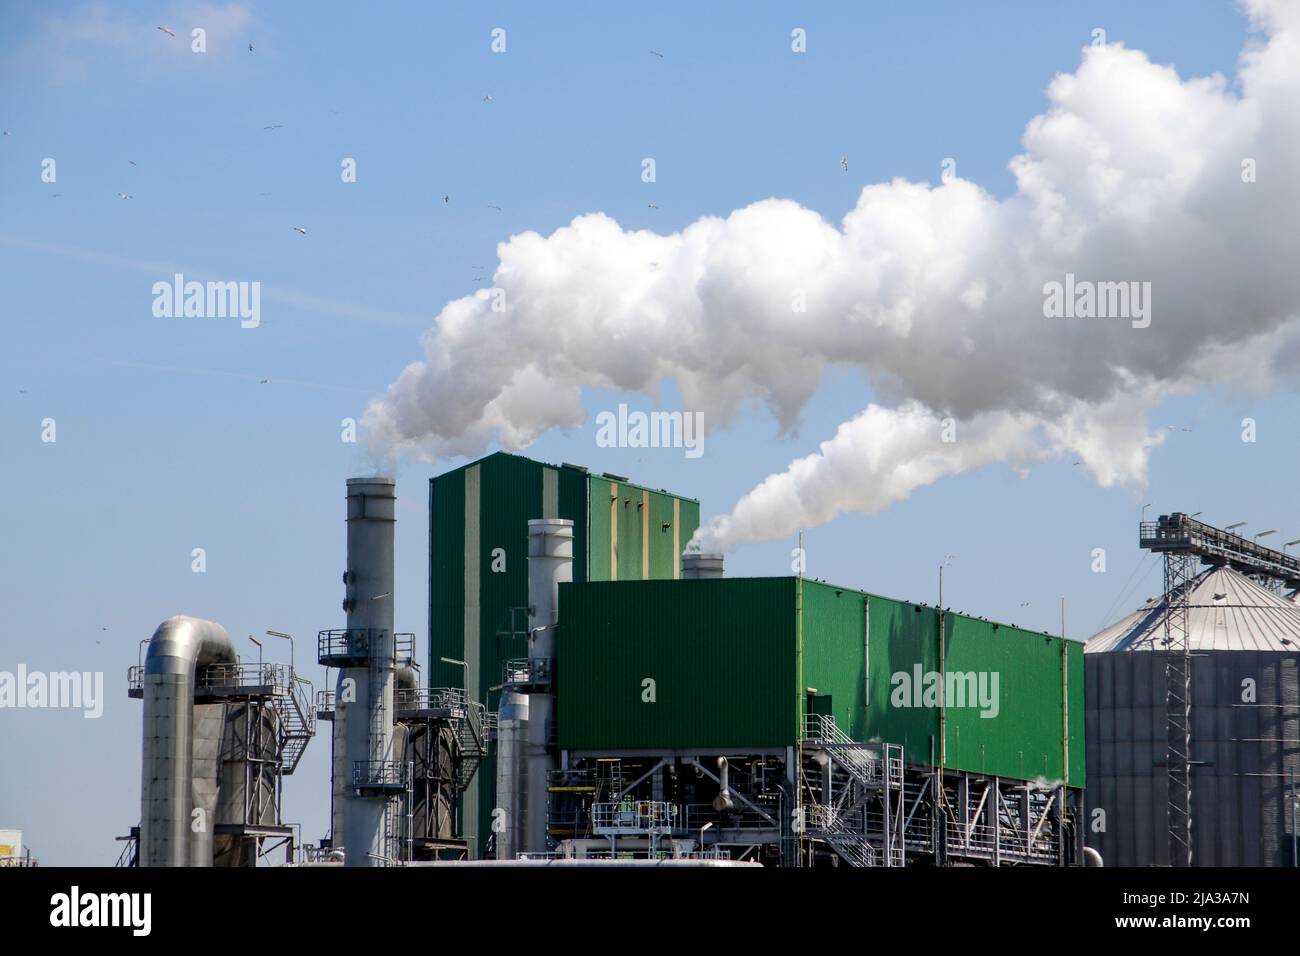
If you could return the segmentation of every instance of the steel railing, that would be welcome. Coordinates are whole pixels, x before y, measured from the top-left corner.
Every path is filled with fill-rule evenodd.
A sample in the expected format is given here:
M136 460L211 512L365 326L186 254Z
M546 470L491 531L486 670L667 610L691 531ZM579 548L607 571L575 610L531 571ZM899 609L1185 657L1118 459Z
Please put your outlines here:
M198 670L196 674L196 694L215 694L225 690L245 690L264 687L268 695L287 696L292 693L294 678L290 664L241 662L233 664L215 664ZM128 691L136 693L142 692L145 673L145 665L131 665L128 669Z
M507 660L503 664L503 684L514 686L544 686L550 684L553 670L551 658L524 658Z
M352 785L356 787L405 788L410 780L410 763L401 761L354 761L352 769Z
M368 663L385 632L379 629L367 628L345 628L318 631L318 662L327 666L358 666ZM414 658L415 636L412 632L394 632L392 644L393 664L398 665L409 664Z

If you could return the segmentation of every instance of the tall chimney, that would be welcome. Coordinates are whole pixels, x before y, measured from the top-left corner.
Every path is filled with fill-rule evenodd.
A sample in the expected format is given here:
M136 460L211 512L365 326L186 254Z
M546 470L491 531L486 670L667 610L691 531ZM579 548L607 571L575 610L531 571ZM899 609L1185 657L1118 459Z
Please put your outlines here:
M388 854L385 844L385 812L401 755L393 755L393 696L395 653L393 627L395 481L389 477L352 478L347 481L347 556L344 605L350 642L365 652L339 671L335 709L344 714L344 764L335 771L342 777L345 866L381 866Z

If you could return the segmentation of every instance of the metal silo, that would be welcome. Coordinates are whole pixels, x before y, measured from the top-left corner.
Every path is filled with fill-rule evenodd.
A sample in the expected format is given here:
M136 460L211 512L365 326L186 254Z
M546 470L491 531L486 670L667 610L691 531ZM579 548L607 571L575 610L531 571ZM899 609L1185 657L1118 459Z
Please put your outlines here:
M1227 564L1213 564L1195 575L1175 601L1185 610L1187 651L1191 662L1190 729L1190 801L1192 864L1196 866L1296 866L1296 797L1300 727L1297 670L1300 665L1300 607ZM1172 860L1167 832L1170 793L1166 663L1171 657L1166 628L1167 594L1149 599L1142 607L1088 640L1085 650L1087 766L1087 843L1100 851L1107 866L1181 865L1182 859Z

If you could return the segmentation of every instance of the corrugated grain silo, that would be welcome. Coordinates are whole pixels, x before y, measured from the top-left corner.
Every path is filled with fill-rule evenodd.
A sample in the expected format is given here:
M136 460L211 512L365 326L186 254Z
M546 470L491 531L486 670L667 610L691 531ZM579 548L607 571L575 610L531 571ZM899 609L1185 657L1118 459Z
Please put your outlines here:
M1298 668L1300 664L1300 607L1229 566L1213 565L1202 570L1188 585L1186 606L1187 644L1191 659L1191 803L1192 863L1196 866L1296 866L1300 739ZM1101 852L1106 865L1135 866L1170 865L1167 812L1169 790L1167 761L1165 639L1166 597L1161 595L1091 638L1085 646L1088 844Z

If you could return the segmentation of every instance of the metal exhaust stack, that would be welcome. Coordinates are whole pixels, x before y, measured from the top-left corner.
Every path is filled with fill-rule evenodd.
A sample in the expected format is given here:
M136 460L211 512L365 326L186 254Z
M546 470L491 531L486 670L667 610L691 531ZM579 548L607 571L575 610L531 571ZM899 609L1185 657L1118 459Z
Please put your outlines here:
M681 575L683 579L715 579L724 577L724 555L717 553L684 552L682 556L682 570Z
M363 643L367 654L339 671L335 709L344 714L344 763L335 772L344 776L342 818L346 867L380 866L386 858L385 819L392 773L400 759L393 756L393 697L395 654L393 627L395 480L390 478L351 478L347 482L347 550L345 607L349 640Z
M553 681L558 619L558 589L560 582L572 582L574 523L566 519L535 519L529 521L528 579L529 623L529 667L533 689L528 695L526 716L527 740L519 789L524 797L524 851L541 853L547 851L547 803L550 772L558 765L551 741L554 729L554 698Z
M212 867L217 790L216 761L209 761L199 779L195 777L194 738L196 670L215 664L236 664L237 657L229 634L215 622L177 615L161 623L150 641L144 666L143 695L142 809L138 865L146 867L185 866ZM201 828L193 814L194 809L204 810Z

